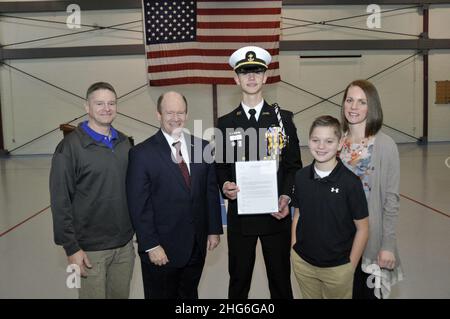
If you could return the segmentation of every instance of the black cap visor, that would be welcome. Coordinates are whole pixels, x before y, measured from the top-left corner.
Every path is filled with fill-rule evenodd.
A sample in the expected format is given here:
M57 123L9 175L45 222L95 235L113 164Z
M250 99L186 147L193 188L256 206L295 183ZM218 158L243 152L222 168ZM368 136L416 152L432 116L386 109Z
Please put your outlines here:
M235 69L235 72L238 74L257 73L265 72L267 69L268 68L263 65L259 64L244 64Z

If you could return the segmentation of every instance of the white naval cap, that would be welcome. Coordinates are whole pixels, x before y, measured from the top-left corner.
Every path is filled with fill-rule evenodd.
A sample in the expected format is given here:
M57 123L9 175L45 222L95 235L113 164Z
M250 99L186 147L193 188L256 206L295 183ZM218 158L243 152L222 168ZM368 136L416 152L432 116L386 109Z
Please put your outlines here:
M229 65L238 73L241 71L256 70L260 70L265 71L268 67L271 61L271 56L269 52L262 48L255 46L247 46L241 48L237 50L230 56L229 61Z

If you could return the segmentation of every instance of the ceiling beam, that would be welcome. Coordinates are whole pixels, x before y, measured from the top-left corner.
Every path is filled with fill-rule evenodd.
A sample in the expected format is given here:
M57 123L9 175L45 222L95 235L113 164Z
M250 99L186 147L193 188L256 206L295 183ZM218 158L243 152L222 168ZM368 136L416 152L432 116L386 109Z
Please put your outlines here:
M435 4L449 4L450 1L440 0L432 0L428 1L418 0L365 0L282 0L283 6L294 5L327 5L367 5L371 4L384 5L412 5Z
M280 41L280 51L310 51L333 50L437 50L446 50L450 49L450 39L421 39L417 40L302 40ZM93 46L67 47L45 48L5 49L0 49L0 60L35 59L80 57L107 56L144 55L145 51L144 45L136 44L132 45L115 45Z
M313 50L317 51L324 50L423 50L446 49L450 49L450 39L430 39L404 40L399 39L397 40L300 40L280 41L280 51L308 51Z
M107 0L80 0L76 1L70 0L72 1L16 1L0 2L0 12L4 13L45 12L53 12L60 11L65 12L68 6L75 3L79 5L82 10L103 10L126 9L141 9L141 0L113 0L115 1Z
M7 13L44 12L50 12L61 11L65 12L67 7L75 2L73 0L67 1L0 1L0 13ZM141 0L77 0L75 3L79 5L82 10L103 10L126 9L141 9ZM375 2L372 0L299 0L283 0L283 6L325 5L369 5ZM450 0L377 0L375 3L379 5L397 5L450 4Z
M86 57L99 56L113 56L136 55L141 55L145 54L145 47L141 44L135 44L133 45L113 45L91 46L65 47L43 48L6 49L0 49L0 61L4 60L27 59L50 58Z

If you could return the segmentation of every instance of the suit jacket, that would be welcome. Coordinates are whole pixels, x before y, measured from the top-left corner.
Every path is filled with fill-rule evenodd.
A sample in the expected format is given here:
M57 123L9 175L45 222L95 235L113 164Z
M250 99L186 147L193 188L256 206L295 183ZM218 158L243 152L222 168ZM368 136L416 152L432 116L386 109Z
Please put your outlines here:
M248 149L249 143L245 144L245 150L239 150L244 144L241 145L232 140L229 130L240 128L244 130L250 128L250 123L244 110L240 104L236 109L218 119L218 128L222 134L222 141L215 141L220 149L216 150L216 165L219 187L221 191L225 181L236 182L234 162L242 160L248 161L255 159L249 158L251 154ZM292 120L293 114L292 112L281 110L281 115L286 134L289 136L289 144L282 150L277 175L278 189L279 195L285 194L292 198L292 190L294 183L296 171L302 167L299 143L295 126ZM291 218L287 217L279 221L269 214L251 215L237 215L237 200L229 200L227 217L228 227L228 231L251 235L260 235L274 233L285 230L290 227L291 222ZM265 101L258 120L258 128L268 128L272 126L278 127L279 123L274 108ZM258 153L259 155L262 147L265 153L266 144L262 145L258 142ZM234 154L230 157L226 150L234 150ZM245 154L243 159L240 154Z
M193 246L196 240L203 255L206 256L207 236L211 234L222 234L221 211L214 164L207 164L201 156L197 156L209 144L205 141L185 134L185 138L190 158L191 188L186 185L179 167L172 159L171 148L160 129L156 134L130 150L126 184L128 204L132 222L136 232L138 243L138 250L143 261L150 263L149 257L145 251L159 245L163 247L169 259L168 266L181 267L186 265L190 258Z

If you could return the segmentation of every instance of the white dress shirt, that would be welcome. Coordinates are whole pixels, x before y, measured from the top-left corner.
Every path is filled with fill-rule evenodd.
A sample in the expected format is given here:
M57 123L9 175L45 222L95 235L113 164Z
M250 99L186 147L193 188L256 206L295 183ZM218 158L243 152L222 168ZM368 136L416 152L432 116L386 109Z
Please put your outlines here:
M184 134L180 135L179 139L175 139L170 135L163 130L161 130L169 145L171 148L172 154L176 159L176 150L174 146L172 144L178 141L182 142L181 143L181 152L183 159L187 166L189 172L190 174L190 162L189 155L185 138Z
M256 121L258 121L260 113L261 113L262 108L264 104L264 100L263 100L253 108L256 112L255 115ZM249 109L253 109L242 102L241 103L241 104L243 108L248 119L250 119Z

